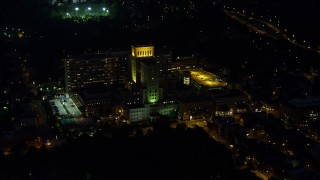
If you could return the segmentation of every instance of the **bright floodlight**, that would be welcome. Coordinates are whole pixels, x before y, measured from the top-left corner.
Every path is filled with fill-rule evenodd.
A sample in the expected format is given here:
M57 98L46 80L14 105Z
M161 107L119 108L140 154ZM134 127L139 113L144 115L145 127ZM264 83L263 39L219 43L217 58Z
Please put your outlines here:
M88 10L91 11L91 7L88 7Z
M104 6L103 11L106 11L106 8Z
M79 9L80 8L76 7L75 10L78 11Z

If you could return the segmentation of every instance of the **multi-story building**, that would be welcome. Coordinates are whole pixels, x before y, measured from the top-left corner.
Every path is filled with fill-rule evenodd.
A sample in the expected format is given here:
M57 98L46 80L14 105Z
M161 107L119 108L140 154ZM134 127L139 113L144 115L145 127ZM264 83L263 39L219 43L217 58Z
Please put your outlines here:
M206 97L193 96L191 97L185 98L180 100L179 105L179 119L182 120L189 120L202 118L214 114L214 103L211 99Z
M162 116L176 116L178 105L175 101L166 101L166 102L151 104L145 104L130 106L128 108L128 115L131 122L131 123L135 123L140 121L154 121L158 120Z
M158 65L159 63L159 75L160 79L167 79L171 77L172 75L170 71L169 71L171 67L173 56L171 51L163 50L161 50L155 54L155 59L157 63Z
M144 61L154 60L154 46L132 46L131 52L130 63L131 76L131 80L138 85L142 84L141 83L141 61L146 60Z
M172 61L170 63L169 71L173 73L179 70L183 70L199 68L199 61L197 56L193 55L192 56L178 57Z
M320 114L320 97L318 96L309 96L309 97L293 99L289 100L288 103L283 106L283 112L285 115L284 121L287 126L290 126L296 128L305 133L308 137L313 139L317 141L319 141L319 134Z
M76 4L79 3L87 2L87 0L72 0L72 3Z
M217 76L216 75L202 69L198 68L192 68L194 69L190 69L178 70L180 78L181 79L183 80L183 84L188 85L193 85L194 89L198 94L202 92L209 92L210 90L221 89L227 86L227 83L222 81L222 79Z
M140 91L141 99L141 104L139 105L130 106L128 109L128 114L129 118L132 122L136 122L146 120L153 120L159 118L159 115L170 115L174 114L177 110L177 104L173 101L163 102L163 90L160 86L160 78L165 79L169 75L168 71L169 63L171 62L170 58L172 55L171 53L156 55L154 51L154 46L132 46L132 51L130 59L131 75L132 82L130 82L130 87L136 86L135 91Z
M155 103L160 101L163 99L162 96L162 88L159 88L159 75L160 73L159 68L159 64L155 63L157 62L153 60L148 60L146 61L142 61L141 64L141 84L143 95L143 100L142 98L143 103Z
M316 122L320 120L320 96L308 96L310 97L302 98L292 99L288 101L287 105L285 107L285 114L292 120L292 124L293 124L299 127L308 127L312 122Z
M248 96L240 91L236 90L230 90L224 89L226 90L218 90L210 93L214 101L215 107L215 115L218 116L231 116L236 117L235 115L247 112L248 108L246 104L250 101L249 100ZM218 91L222 92L220 93L216 92Z
M147 45L149 46L132 46L132 51L130 59L131 70L132 74L132 81L139 84L140 82L139 76L140 70L140 64L141 60L152 60L156 62L159 66L159 75L160 79L165 79L170 77L171 75L171 71L170 71L172 64L172 59L173 59L171 51L165 50L165 48L155 52L155 47L151 45Z
M87 2L87 0L49 0L49 3L53 5L59 4L58 5L62 3L64 4L68 4L68 3L72 4L76 4L83 3Z
M85 88L106 85L119 84L123 84L125 80L127 69L127 59L128 51L124 51L122 52L114 52L102 54L88 55L84 55L79 57L75 57L64 59L65 75L65 79L66 91L69 92L77 91Z

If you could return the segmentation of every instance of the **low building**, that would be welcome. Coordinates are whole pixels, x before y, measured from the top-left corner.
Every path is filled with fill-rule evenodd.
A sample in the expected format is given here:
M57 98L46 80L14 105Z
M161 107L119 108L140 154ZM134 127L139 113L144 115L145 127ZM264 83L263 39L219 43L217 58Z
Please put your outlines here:
M239 113L243 113L247 112L248 108L247 104L249 100L248 96L240 91L236 90L219 90L217 91L212 91L210 92L215 104L215 112L216 116L227 115L231 115Z
M149 104L143 104L131 106L128 106L127 110L127 114L129 119L131 123L144 122L142 121L153 122L161 118L161 116L174 117L176 116L178 107L178 104L173 101L171 101L165 102L165 101L161 103Z
M72 97L68 95L64 96L58 96L48 101L52 111L52 113L55 117L57 121L57 125L60 129L61 132L66 135L78 136L82 134L82 133L86 131L91 133L92 135L92 129L89 128L92 127L93 122L91 118L85 117L83 113L79 108L77 105L80 102L75 102L72 100L78 98L78 96L76 96L72 95Z
M315 122L319 122L320 118L319 113L320 115L320 97L318 96L308 96L310 97L293 99L289 100L287 104L285 104L284 109L284 113L286 114L287 120L290 121L285 123L302 128L307 128L310 124Z
M120 105L125 104L125 101L130 100L125 98L131 96L127 93L131 93L127 90L123 88L125 87L121 86L117 86L113 85L111 86L105 86L98 89L94 88L90 88L86 89L79 93L78 94L76 99L78 99L78 100L74 102L80 102L83 106L86 112L89 113L101 113L101 115L105 115L109 113L111 113L113 107Z
M207 117L212 115L213 113L214 115L214 102L209 98L202 96L188 96L190 97L185 97L185 98L179 101L179 119L184 120L188 120L199 119Z
M194 69L199 67L199 60L197 56L193 55L189 56L181 57L178 57L172 61L169 69L172 73L176 71L191 69Z
M320 118L319 113L320 115L320 97L318 96L309 96L311 97L293 99L289 100L286 104L282 105L282 110L284 115L285 115L283 119L286 126L291 127L297 128L297 129L305 134L305 136L319 142L319 130Z

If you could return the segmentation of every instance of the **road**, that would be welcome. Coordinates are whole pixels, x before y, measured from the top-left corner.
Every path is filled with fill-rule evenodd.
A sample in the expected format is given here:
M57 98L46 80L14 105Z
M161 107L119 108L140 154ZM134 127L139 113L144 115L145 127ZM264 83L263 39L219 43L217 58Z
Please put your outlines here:
M281 30L278 26L266 21L252 17L253 16L248 17L246 14L238 12L231 10L225 9L224 11L226 15L245 25L251 30L259 34L271 37L275 39L281 39L286 40L293 44L294 45L304 49L312 51L320 54L320 50L313 48L312 48L308 45L297 42L294 37L294 35L291 39L285 32Z
M196 119L198 120L182 121L178 121L178 123L185 123L186 124L188 128L193 128L197 126L200 127L206 131L209 135L212 138L216 141L222 144L229 149L232 153L234 159L236 159L238 156L238 152L234 147L233 145L229 143L223 138L220 135L216 130L212 129L211 129L207 126L207 122L212 121L209 119ZM175 128L177 123L173 123L171 127Z
M229 149L232 154L234 160L236 160L237 159L239 155L239 151L236 146L230 143L222 137L220 135L215 129L211 129L207 126L207 122L208 122L212 121L208 119L197 119L199 120L183 121L178 121L178 123L186 123L184 124L186 124L188 128L193 128L197 126L203 128L210 136L212 138L216 141L222 144L227 148ZM258 177L261 179L266 180L272 175L264 173L261 170L255 169L250 170ZM177 124L177 123L173 123L170 127L175 128ZM240 169L242 168L240 167L239 167Z
M47 116L41 100L35 100L32 102L32 106L33 110L37 115L36 120L36 124L38 136L39 137L46 139L50 139L55 138L55 134L53 134L52 128L47 122Z
M268 180L269 179L268 176L267 176L259 171L258 170L254 170L252 171L255 175L256 173L256 176L263 180Z

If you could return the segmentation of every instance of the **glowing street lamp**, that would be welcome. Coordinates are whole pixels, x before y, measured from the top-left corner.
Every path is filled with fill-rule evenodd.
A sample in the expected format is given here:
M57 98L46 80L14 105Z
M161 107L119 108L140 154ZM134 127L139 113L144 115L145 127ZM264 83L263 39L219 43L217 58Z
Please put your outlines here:
M103 12L109 13L109 10L104 7L102 8Z
M93 8L89 7L86 9L88 10L88 14L91 15L91 11L92 9Z
M78 7L75 7L76 15L77 17L79 9Z

